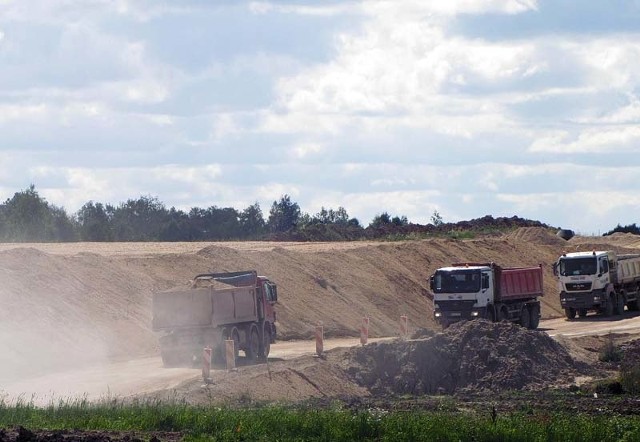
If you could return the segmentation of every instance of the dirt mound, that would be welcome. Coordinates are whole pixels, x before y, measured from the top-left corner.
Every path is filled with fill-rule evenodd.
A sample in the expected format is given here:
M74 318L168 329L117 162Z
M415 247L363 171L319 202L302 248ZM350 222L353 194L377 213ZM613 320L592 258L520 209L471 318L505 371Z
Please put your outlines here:
M556 235L555 229L551 229L542 227L521 227L506 235L507 239L523 242L554 246L562 246L566 244L565 240Z
M569 381L588 370L586 366L573 360L565 348L545 333L526 329L508 322L494 324L483 320L457 323L431 338L404 342L379 343L352 350L348 371L360 385L366 386L373 394L418 394L453 393L459 391L469 391L538 390L549 386L561 379Z

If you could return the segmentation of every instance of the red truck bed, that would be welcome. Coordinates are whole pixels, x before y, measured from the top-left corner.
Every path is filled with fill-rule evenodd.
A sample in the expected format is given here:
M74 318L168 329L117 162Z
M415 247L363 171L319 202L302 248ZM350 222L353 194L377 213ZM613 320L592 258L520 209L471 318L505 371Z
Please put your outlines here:
M497 288L496 293L500 300L520 299L534 297L543 296L543 275L541 266L521 268L501 268L497 266L495 269L496 279L499 285Z

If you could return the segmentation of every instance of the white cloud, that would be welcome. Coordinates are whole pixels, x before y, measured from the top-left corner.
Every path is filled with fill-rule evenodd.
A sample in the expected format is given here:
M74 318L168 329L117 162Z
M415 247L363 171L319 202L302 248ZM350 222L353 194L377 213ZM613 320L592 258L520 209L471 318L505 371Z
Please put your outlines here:
M272 13L319 16L334 16L359 10L359 5L355 2L345 2L345 4L325 5L316 5L286 4L278 4L274 2L260 1L250 2L248 7L250 12L258 15Z
M561 154L592 153L614 153L618 154L632 152L640 153L640 126L632 126L622 127L612 126L610 127L596 127L583 130L577 137L573 137L568 131L556 131L545 135L534 141L528 149L532 152L549 152Z
M302 143L297 145L292 148L291 152L293 157L301 160L303 159L307 159L311 157L316 157L324 151L323 145L319 143L314 143Z

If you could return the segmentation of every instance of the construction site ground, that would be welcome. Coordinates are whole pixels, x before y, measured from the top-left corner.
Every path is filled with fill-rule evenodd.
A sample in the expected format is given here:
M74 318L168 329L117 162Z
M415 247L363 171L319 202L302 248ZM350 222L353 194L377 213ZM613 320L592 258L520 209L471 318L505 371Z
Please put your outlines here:
M599 351L609 340L622 348L626 358L640 358L640 316L629 311L613 319L592 315L569 322L564 318L550 264L564 251L604 249L638 254L640 238L620 233L609 237L576 237L566 242L544 228L522 228L504 236L469 240L435 239L397 242L301 243L120 243L0 244L0 345L4 352L0 366L0 399L10 401L19 398L43 404L62 398L176 400L196 404L238 405L271 403L328 405L338 400L350 407L367 407L439 409L450 403L442 398L451 398L479 411L495 406L505 411L533 405L545 408L568 407L589 412L638 413L640 402L631 396L615 397L593 386L598 380L614 378L618 363L598 361ZM200 360L193 367L163 368L158 353L158 337L151 329L151 300L152 292L186 284L197 273L254 269L278 283L278 342L274 344L268 362L227 371L225 367L213 367L210 382L203 382ZM443 330L433 322L433 307L427 296L427 279L436 268L456 262L489 262L512 266L544 264L545 290L540 327L535 332L510 323L462 322ZM315 326L322 323L325 338L322 356L315 354ZM361 346L359 330L363 316L370 318L370 342ZM399 339L401 315L409 317L409 338Z

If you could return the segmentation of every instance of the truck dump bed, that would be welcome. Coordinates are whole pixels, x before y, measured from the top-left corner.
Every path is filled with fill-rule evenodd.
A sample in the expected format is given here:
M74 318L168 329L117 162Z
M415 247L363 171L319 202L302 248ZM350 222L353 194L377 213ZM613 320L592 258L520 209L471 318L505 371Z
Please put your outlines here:
M543 275L541 266L534 267L518 268L503 268L495 266L496 281L499 283L496 292L498 299L503 301L543 296Z
M190 288L170 290L159 292L153 294L152 305L153 315L152 326L154 331L187 328L216 327L221 325L238 323L257 320L257 310L256 287L257 275L253 272L239 272L235 273L197 275Z
M618 256L618 265L616 279L616 283L626 284L638 281L640 281L640 255L635 254L631 255L622 255Z

